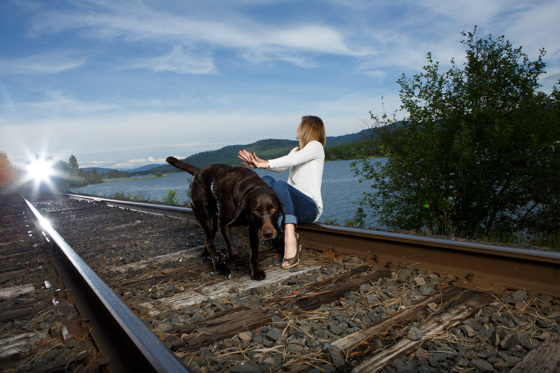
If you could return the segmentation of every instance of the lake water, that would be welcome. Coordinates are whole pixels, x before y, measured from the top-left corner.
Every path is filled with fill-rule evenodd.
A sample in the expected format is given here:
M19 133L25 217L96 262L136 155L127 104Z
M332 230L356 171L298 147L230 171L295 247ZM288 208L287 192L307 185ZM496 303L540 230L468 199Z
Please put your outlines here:
M343 225L345 220L353 219L357 206L356 202L362 197L364 192L371 190L371 182L360 183L349 165L354 161L332 161L325 163L323 179L322 192L324 211L319 221L324 222L328 220ZM139 196L142 200L147 200L161 202L170 189L176 192L176 197L181 205L189 202L187 193L192 176L185 172L168 174L163 177L135 180L126 179L72 189L72 192L106 197L110 198L119 193ZM280 173L281 174L259 169L255 171L261 176L267 174L278 180L287 180L288 172ZM379 227L373 217L368 217L365 224ZM387 160L383 158L378 160L384 162Z

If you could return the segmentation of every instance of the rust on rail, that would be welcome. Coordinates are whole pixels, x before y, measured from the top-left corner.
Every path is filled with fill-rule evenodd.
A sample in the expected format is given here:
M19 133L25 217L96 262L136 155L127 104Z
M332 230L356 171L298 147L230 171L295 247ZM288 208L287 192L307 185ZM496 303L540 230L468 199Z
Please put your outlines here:
M477 243L388 232L341 227L319 224L311 224L298 227L304 247L322 251L333 251L360 257L368 257L375 260L381 266L400 266L413 265L417 268L429 269L435 272L446 273L459 277L465 287L498 290L505 288L531 290L555 296L560 296L560 253Z

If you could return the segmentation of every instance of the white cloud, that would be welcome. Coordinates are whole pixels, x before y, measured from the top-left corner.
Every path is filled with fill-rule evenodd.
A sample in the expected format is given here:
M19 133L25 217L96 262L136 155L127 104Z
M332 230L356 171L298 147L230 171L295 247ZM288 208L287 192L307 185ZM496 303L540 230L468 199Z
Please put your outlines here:
M206 10L203 17L195 17L186 12L184 14L158 11L138 2L115 2L98 1L94 3L85 4L75 3L73 11L43 11L34 18L32 34L37 35L44 33L79 32L93 38L107 40L120 40L128 42L155 42L170 45L206 45L213 48L253 49L268 48L294 49L301 51L328 53L344 55L358 55L364 52L349 49L342 34L333 27L325 24L273 24L268 20L261 22L230 10L220 12L220 8L226 4Z
M24 102L18 103L18 109L23 110L26 114L28 116L35 114L46 115L44 114L55 115L70 115L96 113L113 110L118 108L118 105L111 103L107 103L80 101L69 95L64 94L62 91L56 90L58 91L49 91L45 92L45 100L33 102ZM21 112L17 114L21 116Z
M211 57L194 53L184 52L182 47L175 47L169 54L161 56L139 60L135 62L133 61L129 67L138 68L143 68L159 72L169 72L183 74L211 74L217 72Z
M46 54L39 54L22 58L0 59L0 71L4 74L54 74L77 68L83 65L86 59L83 57L77 57L61 54L48 53Z
M278 29L265 33L259 41L260 45L278 45L285 48L294 48L311 51L345 55L352 55L357 53L349 50L344 43L343 37L334 28L318 25L310 25L291 28Z
M121 169L119 168L126 169L137 168L143 166L147 164L166 164L166 158L161 158L157 159L153 157L147 157L149 158L131 159L125 162L115 163L111 163L107 164L107 167ZM182 159L187 157L176 157Z
M312 68L319 65L317 61L311 57L305 56L296 52L292 53L286 50L282 50L278 48L262 48L258 50L249 50L243 51L240 55L245 61L251 64L264 65L278 61L282 61L301 68Z

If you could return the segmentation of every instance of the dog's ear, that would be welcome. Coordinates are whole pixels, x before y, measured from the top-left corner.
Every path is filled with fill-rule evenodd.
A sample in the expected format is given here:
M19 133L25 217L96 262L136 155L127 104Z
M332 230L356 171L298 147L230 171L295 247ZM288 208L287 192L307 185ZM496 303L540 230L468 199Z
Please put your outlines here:
M247 201L247 196L244 196L237 206L232 217L232 219L225 225L232 225L241 215L246 209Z

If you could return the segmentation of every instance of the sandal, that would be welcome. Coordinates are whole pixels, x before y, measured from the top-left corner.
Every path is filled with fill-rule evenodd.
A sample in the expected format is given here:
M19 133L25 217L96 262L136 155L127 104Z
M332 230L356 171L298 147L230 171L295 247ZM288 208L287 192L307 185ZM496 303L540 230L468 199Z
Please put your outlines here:
M292 268L298 265L299 263L299 256L302 249L302 246L299 241L299 234L296 234L297 246L296 254L294 257L288 258L284 258L281 263L288 263L286 264L288 265L284 266L281 265L281 269L285 269L284 270Z

